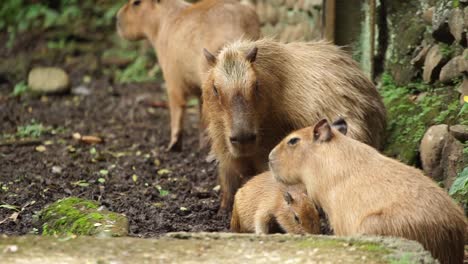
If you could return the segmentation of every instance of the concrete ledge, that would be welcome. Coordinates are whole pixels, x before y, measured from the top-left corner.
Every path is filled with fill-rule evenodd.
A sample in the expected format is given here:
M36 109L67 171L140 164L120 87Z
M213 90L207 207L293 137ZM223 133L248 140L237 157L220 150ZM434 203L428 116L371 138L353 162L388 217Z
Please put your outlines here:
M101 238L89 237L61 238L33 236L13 237L0 236L0 258L3 263L145 263L436 263L420 244L412 241L393 238L369 237L343 238L327 236L306 236L280 235L258 236L247 234L213 233L171 233L158 239L120 238Z

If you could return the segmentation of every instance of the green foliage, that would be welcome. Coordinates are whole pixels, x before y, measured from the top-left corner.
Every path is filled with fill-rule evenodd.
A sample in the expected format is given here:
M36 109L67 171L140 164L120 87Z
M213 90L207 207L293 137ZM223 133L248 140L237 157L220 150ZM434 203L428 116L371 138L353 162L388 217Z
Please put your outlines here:
M150 60L146 57L141 56L136 58L136 60L125 69L122 71L118 71L116 75L118 82L122 83L143 82L154 81L155 77L148 74L150 65Z
M449 194L450 195L459 202L466 208L464 209L468 208L468 167L465 167L463 171L459 174L457 178L452 185L450 189Z
M34 119L30 124L22 126L17 127L17 131L16 136L20 138L24 138L29 137L36 138L40 137L45 131L49 130L40 123L37 123Z
M457 96L445 87L438 88L434 88L422 83L414 83L401 87L394 84L393 79L389 74L382 75L382 84L381 93L387 110L388 126L388 131L387 144L384 152L388 155L396 157L402 161L409 164L415 164L417 161L418 148L421 140L425 132L431 125L442 124L464 124L468 118L468 113L461 109Z
M21 96L27 92L28 91L28 87L24 81L21 82L16 84L12 93L12 96L16 97Z
M443 43L439 43L439 49L442 55L446 58L450 58L454 54L454 50L450 45Z

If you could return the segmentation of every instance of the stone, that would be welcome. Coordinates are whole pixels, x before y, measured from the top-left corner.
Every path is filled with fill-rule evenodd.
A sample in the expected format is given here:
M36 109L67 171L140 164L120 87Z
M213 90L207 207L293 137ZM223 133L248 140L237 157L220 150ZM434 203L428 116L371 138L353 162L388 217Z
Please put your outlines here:
M443 180L443 173L444 169L441 165L442 156L442 152L446 141L449 136L448 125L437 125L429 128L424 135L420 145L420 154L422 165L423 170L426 175L432 178L437 181Z
M450 32L450 30L448 22L451 10L451 9L446 7L443 5L438 5L434 12L432 22L432 36L438 41L450 44L454 41L454 37L453 36Z
M462 105L468 102L465 102L464 97L467 96L468 96L468 80L467 76L464 76L464 80L463 81L457 89L457 90L460 94L460 104Z
M458 172L462 171L465 166L465 160L463 153L464 145L453 136L450 133L445 143L441 156L442 158L440 163L440 167L443 168L443 180L444 186L448 191L457 177Z
M414 66L419 68L423 66L427 54L431 47L431 46L424 43L425 44L422 44L420 49L416 56L411 60L411 64L415 65Z
M39 214L39 222L41 223L43 235L66 235L70 234L81 235L91 235L103 237L116 236L126 236L128 233L128 219L123 215L104 210L100 210L98 203L93 201L73 197L69 197L55 202L44 208Z
M51 67L38 67L31 70L28 77L28 86L31 91L34 92L49 94L56 93L62 93L68 91L70 84L69 76L65 71L59 68Z
M343 237L321 236L276 235L260 236L249 234L211 233L172 233L157 239L147 239L127 237L119 238L108 238L78 237L70 239L63 239L52 237L29 236L11 237L4 236L0 238L0 257L3 263L46 263L50 264L63 263L73 264L82 263L221 263L231 264L238 263L328 263L409 263L432 264L437 263L425 249L418 242L396 238L369 237L363 236L351 238Z
M437 79L438 79L440 71L443 65L444 61L444 57L440 50L438 45L433 45L429 50L426 56L424 63L423 75L423 79L426 83L430 83Z
M83 85L79 85L79 86L72 88L72 94L82 96L87 96L91 94L91 90L86 86Z
M263 1L259 1L257 4L256 10L260 21L261 25L264 25L267 21L267 6L268 4Z
M466 46L466 37L463 35L465 34L464 11L458 8L454 8L451 12L448 21L449 28L450 32L455 39L456 42Z
M427 23L429 25L433 24L432 23L432 21L435 7L431 7L429 8L422 13L422 17L423 21Z
M450 82L455 78L462 76L463 76L464 73L468 72L468 60L464 58L466 57L464 55L460 55L451 59L445 66L443 66L440 72L439 80L442 82Z
M455 126L450 126L449 130L452 136L456 137L455 138L463 143L467 142L468 140L468 126L466 125L453 125Z

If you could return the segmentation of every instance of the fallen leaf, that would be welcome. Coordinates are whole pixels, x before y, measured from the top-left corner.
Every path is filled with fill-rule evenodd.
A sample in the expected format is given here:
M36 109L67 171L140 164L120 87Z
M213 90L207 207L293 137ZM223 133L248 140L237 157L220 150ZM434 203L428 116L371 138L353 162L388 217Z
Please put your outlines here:
M182 211L186 211L189 210L185 207L180 207L180 210Z
M109 174L108 170L103 169L99 171L100 174L104 176L107 176Z
M38 146L34 149L38 152L45 152L46 151L46 147L42 145Z
M80 140L85 143L90 144L98 144L103 142L103 141L100 137L94 136L82 136Z
M220 192L220 187L221 189L220 185L218 185L214 187L213 190L214 191L218 192L219 190Z
M94 148L91 148L89 152L90 152L91 155L93 155L97 154L97 150L93 147Z
M8 204L2 204L1 203L0 208L4 208L12 210L19 211L19 208L16 206Z
M99 178L98 181L100 183L105 183L106 180L103 178Z
M134 174L133 173L132 178L133 182L137 182L138 178L138 175Z
M158 175L162 176L163 175L169 174L172 172L168 169L161 169L157 171Z
M154 161L154 165L159 166L160 166L161 163L159 159L155 159Z

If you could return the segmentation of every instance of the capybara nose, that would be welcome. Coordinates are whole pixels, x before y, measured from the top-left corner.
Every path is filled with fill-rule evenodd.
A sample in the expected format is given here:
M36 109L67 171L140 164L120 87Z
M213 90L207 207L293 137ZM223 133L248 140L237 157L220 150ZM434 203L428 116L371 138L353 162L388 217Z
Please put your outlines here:
M247 144L255 142L257 135L253 133L242 133L244 134L240 134L233 136L230 137L230 142L233 144Z

